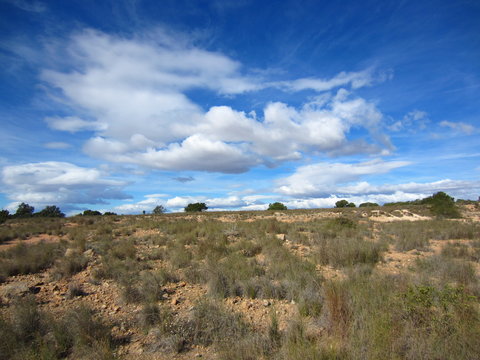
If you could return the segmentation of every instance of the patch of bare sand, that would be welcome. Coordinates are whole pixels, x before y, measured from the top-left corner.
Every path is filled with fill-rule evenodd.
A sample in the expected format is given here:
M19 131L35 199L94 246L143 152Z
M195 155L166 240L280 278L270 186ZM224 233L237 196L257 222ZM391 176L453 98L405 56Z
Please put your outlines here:
M376 271L392 274L398 274L412 269L417 259L424 259L432 256L441 254L443 247L450 243L459 243L467 245L473 241L471 240L454 239L456 240L430 240L429 245L425 251L420 251L415 249L408 251L403 251L405 252L395 250L394 245L390 245L388 251L384 253L384 261L376 265ZM472 262L478 276L480 276L480 263L476 262Z
M412 221L431 220L431 217L419 215L409 211L410 210L403 209L401 210L395 210L390 213L384 211L378 210L372 210L369 214L365 212L362 216L368 216L370 220L380 222L408 221Z
M62 237L60 237L52 235L45 234L41 234L41 235L29 237L28 239L14 239L0 244L0 251L5 251L18 245L19 244L31 245L36 244L41 242L50 243L58 242L62 240Z

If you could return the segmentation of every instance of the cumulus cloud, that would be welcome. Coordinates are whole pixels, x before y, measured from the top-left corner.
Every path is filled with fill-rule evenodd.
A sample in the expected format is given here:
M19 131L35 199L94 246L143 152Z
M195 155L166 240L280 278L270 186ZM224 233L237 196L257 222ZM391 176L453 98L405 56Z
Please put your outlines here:
M394 184L372 184L362 179L369 176L387 173L397 168L406 166L410 163L403 161L392 161L375 160L371 161L351 164L335 163L320 163L299 167L292 175L278 180L276 192L293 198L285 202L289 208L305 208L334 206L335 202L342 198L357 204L364 202L376 202L382 204L386 202L407 201L423 198L429 196L438 191L444 191L455 197L469 199L476 198L480 190L480 181L443 179L438 181L423 183L413 182Z
M347 184L357 180L364 176L370 175L387 173L389 171L409 164L409 162L401 161L393 161L387 162L380 159L371 161L353 164L335 163L319 163L310 165L302 166L296 169L295 173L287 177L277 181L278 185L277 190L280 193L291 196L310 197L318 197L338 193L339 185L343 184Z
M131 214L142 213L143 211L147 212L151 212L155 207L160 205L165 207L166 202L163 198L167 196L164 194L150 194L145 196L145 199L138 202L134 203L133 202L120 205L113 208L114 211L123 214Z
M440 121L440 126L449 128L457 132L461 132L467 135L472 135L475 131L475 127L469 124L462 122L458 122L442 121L441 123Z
M88 121L76 116L46 118L46 122L54 129L72 132L89 130L96 134L84 145L84 151L91 156L114 162L135 164L143 167L164 170L191 170L230 173L239 173L261 164L269 166L282 161L299 159L308 152L328 152L332 155L347 153L378 153L391 146L378 134L382 115L375 105L342 89L334 95L327 94L307 101L303 106L294 107L278 102L266 103L260 117L252 112L246 113L227 106L214 106L209 109L203 109L186 95L192 90L208 90L220 95L235 95L273 86L296 91L307 89L322 91L348 85L352 90L374 82L371 68L361 72L341 73L331 79L301 79L291 82L267 82L247 74L241 64L220 53L203 50L183 41L176 42L173 36L164 34L156 40L133 38L121 38L94 31L86 31L72 37L69 49L71 71L63 72L50 69L42 72L42 79L61 92L66 103L88 115ZM356 139L352 145L348 137L352 128L365 128L370 134L370 140Z
M7 166L2 169L2 182L10 200L17 202L25 202L39 206L52 205L62 206L66 208L72 207L76 204L105 204L107 199L125 199L130 197L121 190L126 184L122 181L109 179L97 169L80 167L67 162L41 162Z
M411 111L404 116L402 120L397 121L393 124L388 127L392 131L400 131L406 129L412 131L418 129L422 130L426 129L427 125L430 121L429 117L427 112L416 109L416 110Z
M201 135L192 135L184 140L182 143L172 143L163 149L159 150L149 147L142 152L133 152L130 144L126 144L121 142L108 140L98 137L87 142L84 148L87 154L96 155L101 154L102 158L112 161L129 163L162 170L192 170L231 173L239 173L247 171L249 168L258 163L255 158L246 154L239 148L221 141L209 139Z
M439 181L427 183L420 183L414 182L399 184L391 184L373 185L366 182L359 182L353 185L343 186L338 187L337 192L344 194L361 194L365 195L374 194L391 194L396 192L420 194L431 194L435 192L442 191L453 193L457 193L466 189L470 189L473 187L478 187L478 183L470 181L445 179Z
M366 202L372 202L382 204L389 202L407 201L411 201L431 195L432 194L410 193L406 193L399 191L391 194L361 195L346 195L342 196L332 195L327 197L319 198L297 199L286 201L285 204L288 208L293 209L329 208L335 207L335 203L340 200L344 199L357 205Z
M182 212L187 205L191 203L204 202L208 207L208 211L243 210L264 210L268 208L268 203L274 201L271 195L254 195L246 196L230 195L223 197L215 197L211 198L206 196L177 196L170 198L162 194L160 195L153 194L151 195L145 195L143 200L136 202L129 202L115 207L113 210L119 213L126 214L131 214L140 213L144 211L151 212L155 206L162 205L172 212Z
M364 202L373 202L381 204L389 202L410 201L427 197L438 191L444 191L456 198L468 199L477 198L480 191L480 181L468 181L447 179L433 182L423 183L412 182L408 183L375 185L365 181L351 182L345 186L344 182L359 178L367 174L381 173L403 165L399 163L383 163L379 161L373 162L356 164L343 168L336 164L329 168L325 165L323 169L327 171L320 180L324 185L321 191L316 189L310 193L294 194L281 192L268 194L242 195L230 194L223 197L193 196L179 196L171 197L165 194L155 194L145 195L143 199L137 202L128 202L113 208L113 211L124 214L137 214L143 211L151 212L155 206L162 205L172 212L183 212L185 207L190 203L203 202L209 207L208 211L219 211L240 210L249 211L266 210L269 203L279 201L283 203L290 209L303 209L335 207L335 203L341 199L345 199L358 205ZM341 174L336 176L338 170Z
M430 196L436 192L443 191L456 198L467 199L475 199L480 189L480 182L476 181L461 181L443 180L439 182L411 184L400 184L396 186L385 185L385 193L377 193L376 191L369 193L368 188L366 193L362 193L365 187L359 188L357 192L348 192L341 194L333 195L326 197L299 199L288 200L284 202L287 207L291 209L325 208L334 207L337 200L345 199L358 205L365 202L372 202L382 204L391 202L410 201L424 198ZM399 190L393 190L395 186ZM382 187L376 187L377 190Z
M105 130L107 126L101 123L92 121L88 121L72 116L62 118L58 117L50 117L44 118L50 128L56 130L69 132L74 133L81 131L98 131Z

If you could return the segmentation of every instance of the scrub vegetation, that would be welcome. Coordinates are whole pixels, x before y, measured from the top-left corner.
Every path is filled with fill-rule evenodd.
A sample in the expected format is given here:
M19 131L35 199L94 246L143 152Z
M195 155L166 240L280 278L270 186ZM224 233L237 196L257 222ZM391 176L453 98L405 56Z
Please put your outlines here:
M0 227L0 306L0 359L188 359L196 357L226 359L477 359L480 352L480 311L479 303L480 235L479 211L475 204L456 205L455 219L446 219L444 207L440 204L441 215L417 216L427 204L380 207L374 204L360 208L215 213L196 211L192 213L130 216L79 216L67 218L9 218Z

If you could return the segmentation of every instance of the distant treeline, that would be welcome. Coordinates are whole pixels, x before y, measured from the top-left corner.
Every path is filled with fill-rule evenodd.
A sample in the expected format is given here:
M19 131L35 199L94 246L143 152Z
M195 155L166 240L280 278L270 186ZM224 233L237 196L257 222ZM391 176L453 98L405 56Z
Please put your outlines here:
M453 218L460 217L460 213L456 205L478 204L478 201L471 200L455 199L444 192L438 192L424 199L417 199L412 201L394 202L383 203L384 207L396 206L428 205L433 215ZM0 223L4 222L8 219L37 217L62 218L66 215L55 205L47 206L39 212L34 212L34 207L26 203L21 203L14 214L10 214L8 210L0 210ZM113 212L108 212L102 213L96 210L86 210L80 213L75 216L105 216L118 215ZM204 203L189 204L184 210L187 212L200 212L209 208ZM346 200L340 200L336 202L336 208L352 207L356 207L355 204ZM269 210L285 210L288 208L283 204L278 202L269 205ZM158 215L166 212L166 209L160 205L154 208L152 213ZM359 207L371 207L380 206L376 203L366 202L360 204ZM144 210L142 214L147 214Z
M30 218L36 218L40 217L49 218L64 218L65 214L61 211L59 207L53 205L47 206L39 212L35 212L35 208L27 203L21 203L18 207L15 213L10 214L8 210L0 210L0 223L4 223L7 219ZM118 215L113 212L105 212L103 215L101 212L94 210L85 210L84 212L76 215L77 216L101 216Z

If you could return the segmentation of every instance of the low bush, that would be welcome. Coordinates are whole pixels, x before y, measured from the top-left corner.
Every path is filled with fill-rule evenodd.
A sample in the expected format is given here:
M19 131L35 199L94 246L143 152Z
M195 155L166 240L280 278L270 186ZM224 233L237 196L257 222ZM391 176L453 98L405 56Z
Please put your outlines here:
M463 259L456 259L440 255L436 255L423 259L417 260L417 268L423 273L428 276L433 280L443 284L449 284L453 283L467 287L477 286L478 282L478 279L473 265L469 262Z
M61 243L45 243L41 242L37 244L27 245L21 243L7 251L0 252L0 274L4 277L16 275L35 273L42 271L52 266L57 258L63 255L64 251L64 245Z
M227 342L225 341L241 338L248 334L249 330L248 326L239 314L233 313L224 309L220 303L204 298L199 301L194 307L190 325L193 331L192 336L192 343L207 346L216 343Z
M87 267L88 263L88 259L81 254L75 252L70 255L61 257L57 260L53 269L53 276L56 278L67 278L83 270Z
M237 253L234 253L227 256L220 261L214 261L208 258L204 269L204 275L210 295L221 297L240 296L250 297L255 298L259 292L254 286L253 279L260 276L264 273L263 269L257 265L254 259L250 259Z
M360 238L341 238L331 239L323 237L314 237L313 242L315 249L315 259L319 264L326 265L330 265L336 267L352 266L356 264L375 264L382 259L382 254L386 249L386 244L362 239Z
M268 210L272 210L277 211L287 210L287 205L286 207L283 203L277 202L273 203L270 203L268 207Z
M432 232L431 231L431 222L427 221L407 222L400 221L396 222L386 223L382 225L382 234L385 240L393 240L396 249L400 251L407 251L415 249L420 250L426 250L429 245Z
M19 299L8 312L0 314L0 360L48 359L63 359L67 358L84 359L114 359L113 345L110 328L97 319L89 308L82 306L55 316L38 309L33 296Z
M460 218L461 214L456 205L453 197L450 196L443 192L437 192L431 196L426 198L421 201L422 204L426 204L430 205L430 210L432 214L438 217L443 218Z

